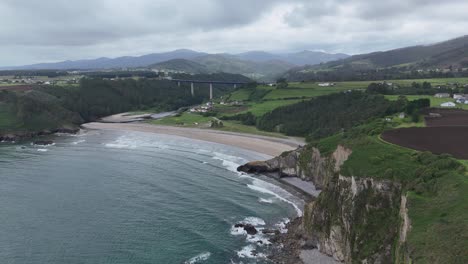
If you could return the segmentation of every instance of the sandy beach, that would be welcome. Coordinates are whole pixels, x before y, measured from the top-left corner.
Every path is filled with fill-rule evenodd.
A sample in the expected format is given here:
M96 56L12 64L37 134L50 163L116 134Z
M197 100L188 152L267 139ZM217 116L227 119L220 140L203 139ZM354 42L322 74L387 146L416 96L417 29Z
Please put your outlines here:
M178 136L211 142L237 147L271 156L275 156L279 155L285 151L294 150L300 145L304 144L303 140L295 138L279 138L256 135L230 132L216 130L192 128L188 128L165 126L154 125L142 123L87 123L82 126L86 129L108 130L133 131L151 133L155 133Z

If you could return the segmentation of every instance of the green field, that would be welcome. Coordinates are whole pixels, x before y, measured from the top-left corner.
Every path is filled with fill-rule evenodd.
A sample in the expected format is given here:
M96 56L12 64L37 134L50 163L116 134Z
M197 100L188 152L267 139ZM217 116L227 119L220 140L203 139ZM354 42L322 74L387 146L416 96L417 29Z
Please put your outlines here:
M13 86L24 85L26 84L16 83L10 83L12 84L8 83L0 83L0 87L5 86Z
M454 83L464 84L468 84L468 77L463 78L446 78L424 79L415 79L393 80L386 80L387 83L392 83L400 85L408 86L415 82L419 83L428 82L432 84L432 86L443 85ZM347 82L334 82L335 86L329 88L338 89L344 90L349 89L366 89L369 84L374 82L383 82L381 81L351 81ZM318 88L323 89L323 88L327 89L329 87L320 87L318 82L298 82L294 83L289 84L290 87L305 88Z
M279 107L293 104L319 96L359 89L365 90L370 83L379 81L356 81L354 82L335 82L335 86L325 87L318 86L319 82L290 82L287 88L280 89L264 85L260 85L255 88L241 88L223 97L227 101L242 101L244 104L240 106L232 106L216 104L214 111L217 117L228 116L250 112L258 118ZM157 121L158 124L173 125L180 125L183 123L186 125L197 123L208 123L211 119L207 117L183 114L181 117L176 118L172 117ZM386 81L393 83L403 85L410 85L414 82L421 83L425 81L429 82L433 85L442 85L450 83L468 83L468 78L448 78L446 79L428 79L406 80L392 80ZM439 107L441 103L454 100L449 98L436 98L432 96L422 95L423 96L412 95L407 96L408 100L414 100L420 98L430 98L432 107ZM403 120L393 117L394 122L398 122L398 127L424 126L424 122L413 123L408 117ZM385 96L390 100L396 100L398 95ZM238 124L232 124L232 129L236 130L240 129ZM468 105L458 105L464 109L468 109ZM225 123L226 130L230 123ZM246 126L241 129L247 132ZM258 131L253 132L258 134Z
M467 259L468 255L468 207L468 173L462 168L468 166L468 161L460 161L460 162L446 155L435 155L415 151L384 142L373 135L358 139L346 140L339 134L322 140L317 144L320 149L326 151L332 151L340 142L345 144L353 150L351 155L341 168L341 175L359 177L371 177L377 179L386 179L397 180L403 184L403 188L408 196L408 202L409 216L411 220L411 229L407 239L407 245L411 253L414 263L460 263L456 260ZM381 219L383 224L387 220Z
M248 105L248 109L243 112L252 112L256 117L261 116L279 107L297 103L303 100L275 100L273 101L265 101L257 103L251 103Z
M298 98L311 98L328 94L350 90L362 89L366 89L370 83L377 82L382 82L380 81L352 81L348 82L335 82L335 86L325 87L318 86L320 82L290 82L288 87L283 89L277 89L276 87L260 86L256 89L265 89L272 91L262 98L265 100L274 100ZM423 82L430 82L433 86L444 85L453 83L468 84L468 77L466 78L455 78L423 79L399 80L389 80L386 82L407 86L411 85L414 82L422 83ZM252 89L241 89L232 93L228 99L232 100L248 101L252 92Z
M405 96L409 101L426 98L430 99L431 105L431 107L441 108L441 104L447 102L455 102L455 100L451 98L437 98L433 96L429 95L405 95ZM387 95L384 97L390 100L397 100L399 96L400 95ZM464 109L468 109L468 105L464 104L457 104L456 108Z
M197 128L203 128L207 129L210 128L210 121L213 120L213 117L206 117L199 114L191 113L183 113L179 116L175 116L169 117L162 119L153 121L149 121L149 123L157 125L162 125L175 126ZM278 133L267 132L258 130L255 126L247 126L240 123L236 121L223 121L224 126L221 128L216 128L214 129L225 131L253 134L268 136L277 137L285 137Z

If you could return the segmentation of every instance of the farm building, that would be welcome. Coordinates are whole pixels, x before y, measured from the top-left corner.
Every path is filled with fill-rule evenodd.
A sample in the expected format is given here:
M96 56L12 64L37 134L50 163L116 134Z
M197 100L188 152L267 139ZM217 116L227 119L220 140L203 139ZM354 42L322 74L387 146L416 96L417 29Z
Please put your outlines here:
M455 103L451 102L446 102L444 103L443 104L442 102L441 107L454 107L457 105Z
M468 98L468 94L454 94L453 97L455 99L463 99L467 100Z
M335 86L335 83L330 83L326 82L328 83L319 83L318 86L322 87L326 87Z
M449 98L450 96L450 94L448 93L438 93L434 95L436 98Z

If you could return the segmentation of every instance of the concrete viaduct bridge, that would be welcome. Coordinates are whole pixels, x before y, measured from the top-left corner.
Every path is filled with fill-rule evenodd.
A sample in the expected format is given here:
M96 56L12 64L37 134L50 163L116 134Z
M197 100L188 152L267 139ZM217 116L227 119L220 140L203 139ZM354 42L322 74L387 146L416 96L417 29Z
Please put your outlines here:
M194 89L194 85L197 84L209 84L210 94L210 100L214 99L213 98L213 85L215 84L228 85L233 85L234 88L237 88L238 85L245 85L249 83L245 82L238 82L232 81L234 82L228 81L208 81L192 80L174 79L170 80L173 82L177 82L177 83L180 88L181 83L190 83L191 85L191 93L193 97L195 94Z

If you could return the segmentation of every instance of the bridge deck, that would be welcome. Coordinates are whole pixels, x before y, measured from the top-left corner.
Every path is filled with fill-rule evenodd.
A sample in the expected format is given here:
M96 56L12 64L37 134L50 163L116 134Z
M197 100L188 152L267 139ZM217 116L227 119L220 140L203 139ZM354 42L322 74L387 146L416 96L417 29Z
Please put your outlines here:
M241 85L248 84L248 82L241 82L223 81L210 81L192 80L191 80L173 79L171 81L175 82L186 83L195 83L212 84L227 84L232 85L236 84Z

